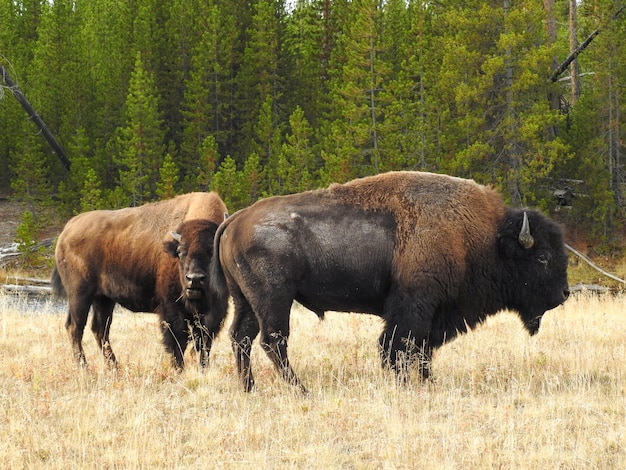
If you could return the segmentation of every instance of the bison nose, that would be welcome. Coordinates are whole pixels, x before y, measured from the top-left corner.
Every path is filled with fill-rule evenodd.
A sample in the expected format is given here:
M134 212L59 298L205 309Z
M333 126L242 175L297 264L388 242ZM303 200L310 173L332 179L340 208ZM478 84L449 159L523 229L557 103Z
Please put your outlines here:
M197 272L193 273L189 273L185 275L188 285L191 288L198 287L202 285L206 277L205 273L200 273Z

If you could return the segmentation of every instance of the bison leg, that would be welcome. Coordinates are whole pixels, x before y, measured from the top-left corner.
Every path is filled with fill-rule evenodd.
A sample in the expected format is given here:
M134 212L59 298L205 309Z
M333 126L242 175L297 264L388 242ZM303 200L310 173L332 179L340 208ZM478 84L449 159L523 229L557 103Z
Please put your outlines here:
M209 359L210 351L212 344L213 337L208 334L206 329L194 325L193 329L192 327L194 342L194 348L198 356L198 363L201 369L207 368L209 364Z
M432 354L432 349L429 345L427 339L419 339L413 336L411 331L407 329L398 327L400 325L390 325L385 328L379 339L379 345L383 368L391 368L396 374L400 382L405 382L408 380L409 368L417 360L420 374L423 379L427 379L430 375L430 365Z
M116 367L117 363L116 358L112 350L109 340L109 333L112 320L112 313L114 308L115 302L108 298L101 296L97 296L94 300L92 304L93 311L91 328L107 364L112 367Z
M306 389L296 375L290 364L287 353L289 332L290 332L289 320L292 301L271 304L274 313L270 314L259 315L263 319L262 328L261 345L264 350L277 369L283 379L289 384L299 388L304 394L308 393Z
M235 309L235 314L230 329L231 342L239 377L245 392L251 392L254 388L254 379L251 368L250 360L252 344L259 332L259 324L255 315L250 305L241 292L234 288L232 293Z
M211 350L213 341L221 329L222 321L217 319L211 314L204 314L199 316L199 318L194 318L194 323L192 328L192 332L194 341L195 349L199 357L199 365L202 369L208 367L209 363L210 350Z
M433 348L429 340L429 335L433 313L437 310L433 304L425 301L429 296L414 292L408 295L404 292L394 292L386 300L384 310L385 328L379 339L379 343L383 367L388 367L395 371L399 380L403 382L407 382L409 375L409 368L416 360L418 364L418 369L422 378L426 379L430 376L431 368L431 361Z
M395 371L400 381L404 381L408 379L409 366L417 360L419 371L423 379L427 379L430 375L430 366L433 348L429 343L430 315L423 312L430 312L435 310L430 306L423 303L418 295L409 296L405 295L392 295L386 300L384 317L386 324L385 328L379 339L379 343L383 367L388 367Z
M68 301L69 305L68 314L65 325L69 335L74 356L78 363L82 367L86 367L87 363L82 344L82 339L87 320L92 299L91 292L86 289L78 288L68 292Z
M187 329L178 327L165 321L164 320L161 324L163 335L163 342L166 350L172 357L172 364L176 369L180 370L184 369L184 355L189 339L189 333Z
M294 372L290 364L287 354L287 343L288 335L282 335L279 331L268 335L263 335L261 344L264 350L279 372L281 376L286 382L299 388L303 394L307 394L308 392Z

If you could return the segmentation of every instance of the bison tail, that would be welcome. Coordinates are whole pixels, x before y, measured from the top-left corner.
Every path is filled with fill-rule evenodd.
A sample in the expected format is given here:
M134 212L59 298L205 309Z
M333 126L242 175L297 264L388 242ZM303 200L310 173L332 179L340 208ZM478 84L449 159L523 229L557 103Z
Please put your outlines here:
M229 293L224 273L220 261L220 253L219 255L221 235L227 223L223 222L218 228L215 235L213 255L209 267L209 287L210 293L211 311L216 312L223 312L225 318L228 302Z
M51 281L51 285L54 296L59 297L66 297L67 295L66 291L58 271L56 265L55 265L52 272Z

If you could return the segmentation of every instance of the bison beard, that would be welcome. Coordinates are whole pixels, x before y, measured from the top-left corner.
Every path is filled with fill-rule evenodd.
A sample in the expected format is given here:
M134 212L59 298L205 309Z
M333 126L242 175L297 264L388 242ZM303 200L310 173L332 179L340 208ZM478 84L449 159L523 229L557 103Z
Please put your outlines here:
M239 376L246 392L255 388L250 362L251 344L260 332L260 343L284 380L306 392L290 364L287 353L290 310L294 299L321 317L326 310L369 313L381 316L386 324L379 340L383 366L390 367L405 381L411 364L416 362L423 378L429 377L432 351L502 309L516 310L527 330L534 335L544 312L561 304L568 297L567 261L561 228L537 212L506 208L497 192L469 180L420 172L391 172L323 189L262 200L230 217L218 228L210 271L211 292L214 299L234 298L235 313L230 331Z

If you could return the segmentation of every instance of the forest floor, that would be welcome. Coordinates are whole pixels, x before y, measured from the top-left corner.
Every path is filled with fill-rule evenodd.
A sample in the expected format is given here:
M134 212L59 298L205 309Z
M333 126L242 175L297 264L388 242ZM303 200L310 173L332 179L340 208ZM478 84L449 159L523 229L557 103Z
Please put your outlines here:
M7 200L5 197L0 197L0 248L7 246L13 243L16 237L18 227L22 218L23 207L20 203Z

